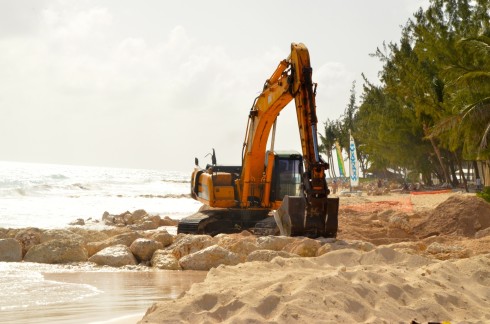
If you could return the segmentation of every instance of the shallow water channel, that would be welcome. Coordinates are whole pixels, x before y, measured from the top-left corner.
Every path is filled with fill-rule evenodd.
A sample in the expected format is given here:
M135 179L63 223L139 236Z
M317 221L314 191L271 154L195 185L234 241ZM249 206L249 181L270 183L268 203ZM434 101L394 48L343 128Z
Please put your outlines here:
M141 319L147 310L154 302L171 298L175 298L190 288L193 283L204 281L207 272L193 271L104 271L62 272L40 272L37 279L25 279L32 273L21 270L15 274L19 280L13 280L9 288L5 284L1 297L0 323L135 323Z

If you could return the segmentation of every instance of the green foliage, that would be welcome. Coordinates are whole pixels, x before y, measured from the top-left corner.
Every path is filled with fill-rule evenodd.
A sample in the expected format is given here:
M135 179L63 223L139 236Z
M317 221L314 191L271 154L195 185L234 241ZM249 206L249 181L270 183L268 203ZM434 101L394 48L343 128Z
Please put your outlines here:
M485 187L482 191L477 193L477 196L484 199L485 200L490 203L490 187Z
M438 175L442 181L448 181L449 169L456 169L460 160L490 160L490 1L450 0L431 0L428 10L419 9L405 25L399 43L384 44L373 55L383 63L383 69L379 73L381 85L375 85L365 79L360 105L356 108L354 84L345 114L337 121L328 121L330 127L336 124L335 133L327 125L322 143L333 144L325 140L335 135L343 147L348 147L348 130L352 130L358 144L358 154L365 159L365 163L373 171L391 168L396 170L400 168L423 174L427 180L432 173Z

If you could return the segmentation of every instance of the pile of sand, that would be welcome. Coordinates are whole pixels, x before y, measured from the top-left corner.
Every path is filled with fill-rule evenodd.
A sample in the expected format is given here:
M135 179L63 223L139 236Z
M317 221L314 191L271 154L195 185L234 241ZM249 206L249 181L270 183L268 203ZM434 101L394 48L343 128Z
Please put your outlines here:
M434 210L425 212L420 216L421 220L418 224L413 226L413 230L416 236L420 238L436 235L455 235L469 237L474 237L477 232L490 227L490 205L482 199L475 196L463 195L453 195L439 205Z
M418 209L416 204L412 207L413 197L401 196L393 196L384 200L368 201L344 205L339 211L339 229L338 238L346 240L364 240L377 245L408 241L417 241L432 236L455 236L473 238L477 232L482 231L490 227L490 205L482 199L472 195L452 194L444 196L446 200L437 205L433 203L435 208L422 211L409 211ZM427 206L435 196L430 195L426 197L416 197L417 202Z
M187 322L192 323L261 323L265 322L288 323L353 323L368 322L372 323L393 322L409 323L413 320L420 322L437 322L445 320L453 322L490 322L490 255L483 255L470 259L451 261L436 261L417 256L400 253L386 247L380 247L368 253L351 250L337 250L316 258L295 258L289 259L277 258L270 262L250 262L231 267L222 266L211 270L203 283L195 284L182 298L156 303L147 313L141 323Z
M335 250L315 258L276 258L269 262L250 262L232 266L223 266L210 270L204 282L194 286L180 298L157 303L149 309L141 323L187 322L212 323L261 323L265 322L288 323L355 323L414 322L422 323L447 321L454 322L490 323L490 235L474 235L490 229L490 205L473 195L447 194L411 197L406 195L341 198L341 209L339 215L339 240L363 240L379 245L376 249L366 252L351 249Z

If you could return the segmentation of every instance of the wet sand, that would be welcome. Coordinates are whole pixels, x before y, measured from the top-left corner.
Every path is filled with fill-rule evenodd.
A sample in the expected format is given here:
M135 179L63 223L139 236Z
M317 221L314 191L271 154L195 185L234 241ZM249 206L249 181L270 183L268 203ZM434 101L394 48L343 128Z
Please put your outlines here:
M101 292L97 295L72 302L52 304L8 311L2 311L0 315L0 322L5 323L105 323L135 323L142 318L148 308L156 301L161 301L175 298L188 289L194 283L203 281L207 272L193 271L161 271L127 272L120 271L112 272L104 272L96 271L93 272L43 273L45 280L49 280L68 283L86 284L94 286Z

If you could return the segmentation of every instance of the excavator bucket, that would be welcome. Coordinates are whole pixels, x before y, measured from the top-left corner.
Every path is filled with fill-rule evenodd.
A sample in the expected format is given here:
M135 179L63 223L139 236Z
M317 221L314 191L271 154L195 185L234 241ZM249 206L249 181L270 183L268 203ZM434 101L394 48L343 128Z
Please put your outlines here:
M299 196L291 196L285 195L283 200L279 209L274 212L274 218L282 236L294 236L301 235L303 231L304 225L305 209L306 203L304 198Z
M338 216L339 198L326 198L327 206L323 213L313 216L307 216L306 201L304 197L296 196L285 196L284 198L280 208L274 212L274 218L281 234L285 236L332 237L336 237L338 226Z

